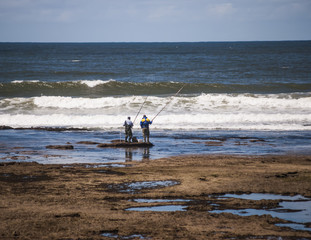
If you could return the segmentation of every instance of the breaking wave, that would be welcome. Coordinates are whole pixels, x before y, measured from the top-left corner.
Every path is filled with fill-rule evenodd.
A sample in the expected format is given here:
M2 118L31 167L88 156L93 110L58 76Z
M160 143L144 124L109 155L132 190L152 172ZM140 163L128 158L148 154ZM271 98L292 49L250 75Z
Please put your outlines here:
M164 108L160 115L155 119L152 128L157 129L232 129L255 130L311 130L311 92L306 93L276 94L205 94L184 94L173 97L169 96L141 96L137 95L127 96L111 96L95 98L83 97L52 96L4 98L0 100L0 125L15 127L77 127L95 129L117 129L122 126L124 119L131 115L133 121L144 101L145 103L134 125L137 125L142 114L146 114L151 119Z
M264 93L269 93L273 94L278 93L309 92L311 91L311 83L278 83L248 84L233 84L211 83L186 83L174 81L166 82L121 82L113 79L107 80L99 80L82 80L72 81L50 82L35 80L17 80L7 83L0 83L0 96L5 97L17 97L21 96L25 97L42 96L55 96L94 97L116 96L129 95L163 95L175 93L178 89L185 85L182 93L189 94L212 93L251 93L255 94Z

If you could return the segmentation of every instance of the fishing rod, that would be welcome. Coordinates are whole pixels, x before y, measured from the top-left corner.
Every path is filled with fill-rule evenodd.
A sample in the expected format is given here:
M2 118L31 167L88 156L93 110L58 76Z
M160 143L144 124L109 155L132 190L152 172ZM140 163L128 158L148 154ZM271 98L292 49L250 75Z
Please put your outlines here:
M133 124L133 126L135 122L137 118L137 117L139 114L143 106L147 100L148 96L149 95L147 95L139 110L134 120Z
M187 84L185 84L175 93L176 94L171 97L171 98L166 104L156 115L151 121L152 123L153 121L165 108L173 99L173 97L176 97L185 86Z

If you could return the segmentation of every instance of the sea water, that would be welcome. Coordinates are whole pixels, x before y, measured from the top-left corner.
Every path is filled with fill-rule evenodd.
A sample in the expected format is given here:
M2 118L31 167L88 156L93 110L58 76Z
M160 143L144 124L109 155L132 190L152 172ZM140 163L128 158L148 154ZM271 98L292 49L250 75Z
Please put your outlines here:
M286 41L284 42L242 42L158 43L0 43L0 126L8 126L15 129L0 130L0 161L20 160L35 161L50 163L91 162L112 162L150 159L181 154L202 153L242 154L311 154L311 41ZM151 126L151 141L156 145L149 149L100 149L95 146L76 144L80 141L94 141L102 143L124 138L123 122L130 115L134 124L134 135L141 141L142 137L139 122L144 113L154 122ZM45 149L46 145L71 143L74 147L72 151L49 150ZM52 128L61 128L68 131L46 131Z
M286 196L271 194L253 193L251 194L244 194L240 195L234 194L226 194L218 198L233 198L253 200L260 200L264 199L269 200L280 200L278 207L270 209L236 209L214 210L209 212L214 213L230 213L241 216L265 215L269 215L285 220L290 221L290 223L279 223L275 225L279 226L288 227L299 230L311 231L311 228L307 227L308 223L310 222L311 208L311 202L310 198L307 198L300 195L292 196Z

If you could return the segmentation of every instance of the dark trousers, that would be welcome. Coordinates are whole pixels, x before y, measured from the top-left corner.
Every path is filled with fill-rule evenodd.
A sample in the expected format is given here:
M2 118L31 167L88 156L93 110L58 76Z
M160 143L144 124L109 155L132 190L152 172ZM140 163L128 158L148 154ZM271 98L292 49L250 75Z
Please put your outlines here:
M125 129L125 142L127 142L127 138L130 143L132 139L132 131L131 127L126 126Z

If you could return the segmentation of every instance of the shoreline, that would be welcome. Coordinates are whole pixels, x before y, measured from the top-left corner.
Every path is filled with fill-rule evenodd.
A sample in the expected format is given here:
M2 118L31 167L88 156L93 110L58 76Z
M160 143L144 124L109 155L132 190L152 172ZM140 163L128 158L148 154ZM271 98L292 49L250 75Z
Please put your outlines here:
M218 204L222 209L269 208L275 207L280 201L272 200L255 201L238 199L215 199L215 196L227 193L235 194L248 193L267 193L291 196L299 195L311 199L311 156L279 155L252 156L220 155L184 155L147 161L134 161L126 163L122 162L122 167L111 167L98 164L40 164L33 162L0 162L0 171L1 214L0 239L110 239L114 238L133 239L225 239L232 238L245 239L249 238L256 239L286 239L311 238L311 231L301 231L286 227L276 226L289 222L269 215L255 216L240 216L228 213L211 213ZM183 210L169 211L131 211L126 209L137 207L162 207L168 205L181 206ZM305 224L307 228L311 227L311 221ZM150 202L137 202L140 198Z
M117 140L124 140L124 135L123 131L81 131L58 129L63 131L54 131L53 128L48 130L36 130L32 129L24 130L2 130L0 136L0 161L35 161L39 163L54 164L87 163L108 163L151 160L180 155L186 155L194 153L207 154L250 155L273 155L292 154L311 155L309 140L311 136L311 132L273 132L251 131L225 131L221 130L209 131L161 131L151 130L151 142L155 145L151 148L101 148L97 145L112 143ZM134 135L140 141L142 140L141 135L141 131L136 131ZM47 146L60 146L56 148L47 148Z

